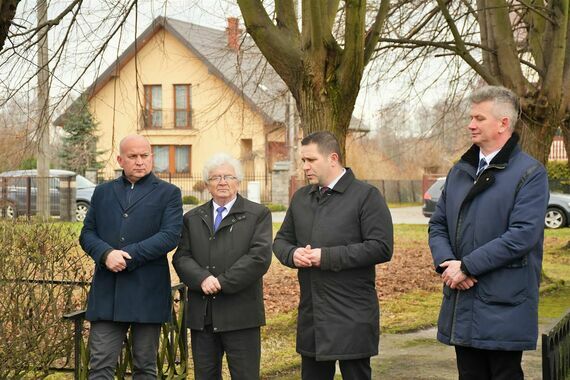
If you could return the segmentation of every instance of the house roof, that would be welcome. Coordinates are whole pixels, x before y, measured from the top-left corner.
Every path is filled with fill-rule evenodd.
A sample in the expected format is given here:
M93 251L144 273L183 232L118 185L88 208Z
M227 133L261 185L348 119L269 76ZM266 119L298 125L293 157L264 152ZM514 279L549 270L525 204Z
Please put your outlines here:
M84 93L90 100L128 61L134 57L136 51L141 49L159 30L163 28L174 36L200 59L208 68L209 72L222 80L238 94L256 111L261 115L267 124L285 124L287 116L288 101L294 101L289 95L288 88L272 67L268 63L249 36L241 36L239 53L228 46L227 31L212 28L161 16L156 18L148 28L122 53L120 57L103 72L87 89ZM369 127L356 118L352 118L349 129L357 131L369 131ZM66 114L71 106L53 124L62 125Z

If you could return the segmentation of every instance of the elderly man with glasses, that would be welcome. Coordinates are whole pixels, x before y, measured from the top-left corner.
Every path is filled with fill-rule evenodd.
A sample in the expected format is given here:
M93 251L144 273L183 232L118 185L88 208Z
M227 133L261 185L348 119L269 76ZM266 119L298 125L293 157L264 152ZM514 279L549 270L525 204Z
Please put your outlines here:
M191 340L195 379L221 379L222 359L225 353L232 380L249 379L259 379L261 343L260 338L260 326L265 324L262 277L269 269L272 253L272 227L271 214L267 208L244 198L238 193L239 183L242 178L241 166L238 161L225 154L219 154L212 157L206 164L203 171L205 181L212 197L211 201L184 214L184 225L181 241L173 259L173 264L180 278L189 288L187 327L191 329Z

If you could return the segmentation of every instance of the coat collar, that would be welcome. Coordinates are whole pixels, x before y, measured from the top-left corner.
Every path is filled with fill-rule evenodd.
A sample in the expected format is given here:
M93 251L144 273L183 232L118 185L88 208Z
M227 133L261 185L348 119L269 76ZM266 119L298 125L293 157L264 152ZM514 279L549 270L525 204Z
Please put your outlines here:
M501 149L498 154L494 157L490 164L491 165L507 165L508 162L513 153L517 152L520 148L518 148L519 135L515 131L505 145ZM474 144L470 148L467 152L466 151L460 159L466 162L470 165L477 169L479 160L479 156L480 148Z
M123 176L116 178L113 182L113 187L115 195L119 202L123 211L125 211L131 208L138 202L145 197L151 192L155 190L160 180L151 172L146 176L141 179L134 184L137 190L133 195L130 204L127 206L125 194L125 188L126 188Z
M489 164L488 168L481 173L475 180L474 184L464 199L463 203L467 202L490 187L495 183L495 176L496 172L506 168L510 158L520 150L517 144L519 139L518 134L514 133L511 137ZM475 178L476 169L477 169L479 158L479 147L473 145L462 157L462 161L466 162L469 166L470 171Z
M334 192L344 193L349 186L354 181L355 177L351 169L347 167L346 166L346 171L336 184L331 191ZM311 189L310 189L309 193L313 193L317 192L318 194L319 186L317 185L312 185Z
M238 193L237 198L235 202L227 216L223 219L218 230L219 230L225 226L235 223L238 220L245 218L245 210L244 206L245 202L243 197ZM197 211L202 219L213 234L213 202L212 200L198 207Z

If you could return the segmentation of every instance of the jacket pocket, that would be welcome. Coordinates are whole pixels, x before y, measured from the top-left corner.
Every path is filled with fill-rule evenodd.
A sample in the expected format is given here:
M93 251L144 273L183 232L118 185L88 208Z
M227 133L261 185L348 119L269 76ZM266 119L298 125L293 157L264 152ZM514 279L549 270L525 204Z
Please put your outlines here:
M527 299L528 289L528 267L525 261L521 261L514 265L510 265L487 274L478 279L476 296L482 301L488 304L493 304L516 305L520 304Z
M448 337L451 337L451 330L454 314L454 291L449 287L444 285L443 290L443 298L440 310L438 321L438 331L442 334Z

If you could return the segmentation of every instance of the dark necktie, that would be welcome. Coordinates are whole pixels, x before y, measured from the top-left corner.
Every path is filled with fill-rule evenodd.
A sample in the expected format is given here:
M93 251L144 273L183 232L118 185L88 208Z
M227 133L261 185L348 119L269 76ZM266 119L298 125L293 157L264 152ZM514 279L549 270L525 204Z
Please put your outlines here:
M225 207L221 206L216 209L217 213L214 223L214 231L217 231L221 223L222 219L223 219L222 214L226 209Z
M487 160L486 162L485 158L481 158L481 161L480 159L478 169L476 174L479 175L484 169L487 165Z
M330 188L325 186L323 187L321 187L320 190L320 195L322 196L327 193L328 190L330 190Z

